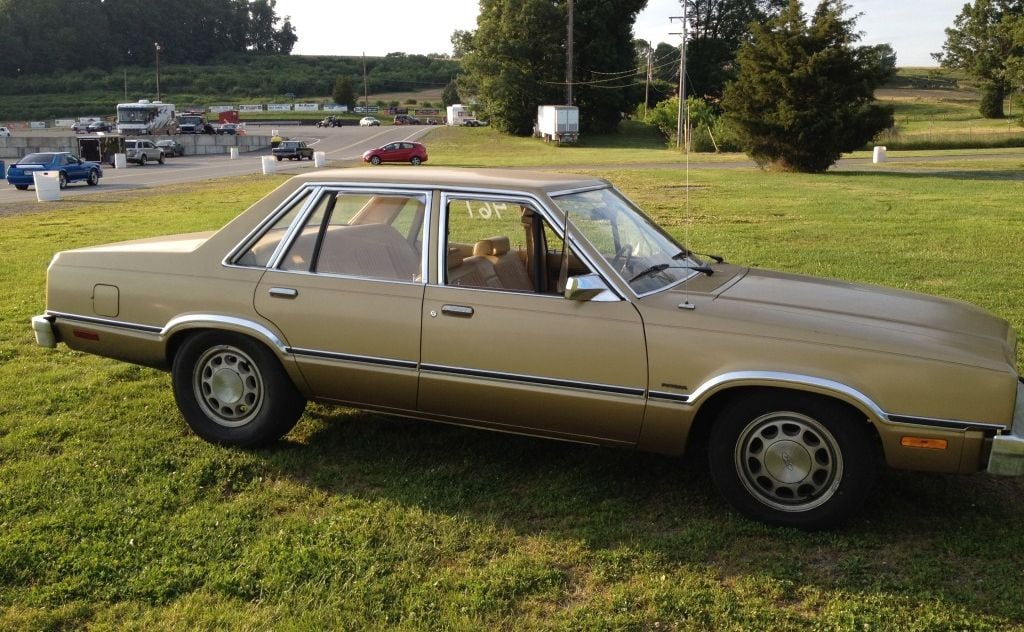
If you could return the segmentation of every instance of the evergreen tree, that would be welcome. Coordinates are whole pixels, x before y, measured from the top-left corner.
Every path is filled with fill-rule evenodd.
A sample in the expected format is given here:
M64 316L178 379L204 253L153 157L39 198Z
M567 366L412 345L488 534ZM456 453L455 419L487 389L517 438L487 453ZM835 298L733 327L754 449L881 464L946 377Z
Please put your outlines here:
M332 93L332 98L336 104L349 106L353 105L355 99L352 81L350 77L346 76L339 76L335 81Z
M442 103L445 107L456 104L461 104L461 98L458 92L457 85L457 81L453 78L446 86L442 94Z
M754 25L752 39L742 45L737 56L739 76L726 87L722 105L726 116L747 153L762 166L805 172L823 172L836 162L841 154L861 147L880 132L893 124L892 108L874 104L874 90L889 77L874 47L854 46L861 36L854 30L855 18L844 19L845 5L839 0L821 0L809 23L801 11L800 0L790 0L788 7L776 18L763 25Z
M1004 116L1003 101L1010 88L1015 69L1024 55L1024 3L1020 0L974 0L974 4L965 4L960 14L956 17L954 27L946 29L946 40L942 52L932 55L943 67L960 69L981 82L982 93L981 114L988 118L1000 118Z

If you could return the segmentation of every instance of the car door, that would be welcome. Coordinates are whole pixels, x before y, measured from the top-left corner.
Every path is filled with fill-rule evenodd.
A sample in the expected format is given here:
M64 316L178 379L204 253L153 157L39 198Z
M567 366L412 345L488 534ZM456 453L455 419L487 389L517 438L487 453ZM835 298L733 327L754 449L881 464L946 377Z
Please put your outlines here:
M637 440L644 411L647 374L647 357L641 318L633 305L608 291L599 300L575 301L565 299L543 279L549 275L537 268L548 250L560 251L559 231L546 221L538 205L526 198L454 194L442 196L437 278L426 287L423 308L421 373L418 403L421 411L465 423L585 441L594 439L631 445ZM503 267L518 268L517 259L526 268L499 280L496 271ZM582 257L573 256L577 266L584 266Z
M429 195L422 193L349 191L338 189L315 189L295 212L297 222L256 289L254 303L257 311L281 329L307 383L317 397L366 407L410 411L415 409L420 341L420 314L424 288L422 235Z

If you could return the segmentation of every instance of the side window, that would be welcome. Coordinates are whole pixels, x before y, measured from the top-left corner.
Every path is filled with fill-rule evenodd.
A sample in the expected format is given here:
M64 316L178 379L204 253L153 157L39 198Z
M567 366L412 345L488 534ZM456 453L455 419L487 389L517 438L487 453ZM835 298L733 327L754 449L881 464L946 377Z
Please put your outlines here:
M555 293L562 255L562 241L533 207L516 202L485 199L462 198L450 200L447 208L448 216L447 252L445 285L535 293ZM576 262L574 267L585 270L578 258L570 257L570 263Z
M266 267L278 245L283 238L288 228L292 224L308 198L309 190L307 189L301 193L299 197L293 201L290 209L268 228L256 242L240 256L235 259L234 264L243 266Z
M422 240L426 201L425 195L381 194L327 191L316 202L302 229L296 236L283 260L282 269L403 281L420 281L422 277Z

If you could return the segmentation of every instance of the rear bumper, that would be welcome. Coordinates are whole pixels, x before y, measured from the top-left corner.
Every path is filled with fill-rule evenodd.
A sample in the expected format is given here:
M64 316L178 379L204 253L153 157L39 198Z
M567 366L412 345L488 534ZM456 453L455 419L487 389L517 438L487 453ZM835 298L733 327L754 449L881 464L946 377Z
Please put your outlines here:
M1024 476L1024 379L1018 382L1016 401L1012 426L1008 433L994 437L987 470L990 474L1008 476Z
M46 316L34 316L31 320L33 330L37 344L40 346L48 348L55 348L59 340L59 336L57 331L53 324L53 318Z

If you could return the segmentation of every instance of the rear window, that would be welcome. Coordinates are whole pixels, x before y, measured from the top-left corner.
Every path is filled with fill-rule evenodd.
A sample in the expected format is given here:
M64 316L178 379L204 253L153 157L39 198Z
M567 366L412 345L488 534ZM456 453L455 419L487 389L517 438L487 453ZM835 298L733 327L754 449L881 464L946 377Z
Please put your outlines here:
M40 164L49 163L53 158L55 154L51 153L33 153L22 158L17 164Z

